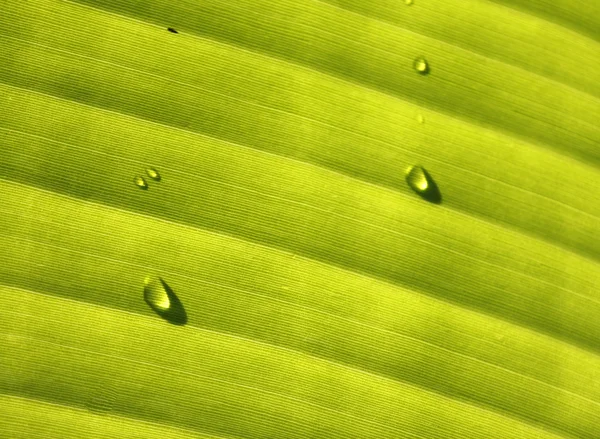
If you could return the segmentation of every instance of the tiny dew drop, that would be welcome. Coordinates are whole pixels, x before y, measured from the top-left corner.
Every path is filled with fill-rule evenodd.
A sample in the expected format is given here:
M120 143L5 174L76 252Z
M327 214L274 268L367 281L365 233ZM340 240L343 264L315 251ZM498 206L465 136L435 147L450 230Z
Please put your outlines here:
M427 201L437 204L441 203L441 194L437 185L427 171L422 166L413 166L406 172L406 181L410 188L420 196Z
M148 189L148 185L146 181L143 177L139 176L136 176L133 180L135 185L141 189L146 190Z
M426 75L430 72L430 68L428 63L426 59L422 57L420 57L415 59L413 63L413 67L418 73L422 75Z
M149 276L144 279L144 300L157 314L169 322L175 324L181 325L187 323L187 315L182 304L176 295L167 283L161 277Z
M152 179L156 181L160 181L161 179L161 177L159 173L155 168L151 167L150 167L146 169L146 174Z
M405 0L405 2L404 0L405 4L409 6L413 4L414 2L414 0Z
M424 123L424 119L423 115L419 113L417 116L417 121L419 124L423 124Z

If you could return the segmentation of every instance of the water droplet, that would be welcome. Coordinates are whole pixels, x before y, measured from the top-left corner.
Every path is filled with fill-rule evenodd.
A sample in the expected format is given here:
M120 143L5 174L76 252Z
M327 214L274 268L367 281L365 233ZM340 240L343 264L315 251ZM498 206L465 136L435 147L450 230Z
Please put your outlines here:
M422 75L426 75L430 72L430 68L428 63L426 59L422 57L421 57L414 59L413 66L414 68L418 73Z
M136 176L133 180L135 185L141 189L146 190L148 189L148 185L146 181L143 177L139 176Z
M144 281L144 299L149 306L160 316L171 323L181 325L187 323L187 315L182 304L171 288L162 278L148 276Z
M437 185L427 171L422 166L414 166L409 168L406 174L406 180L410 188L427 201L437 204L441 203L441 194Z
M417 116L417 121L419 124L423 124L424 123L424 119L423 115L419 113Z
M166 290L163 286L159 278L151 278L149 277L145 279L144 297L147 303L156 311L160 313L167 311L170 307L171 303Z
M409 6L413 4L414 2L414 0L405 0L405 4Z
M152 179L156 181L160 181L161 179L161 177L159 173L155 168L151 167L150 167L146 169L146 174Z
M407 181L410 187L418 193L428 190L429 185L428 181L424 173L425 170L421 167L417 166L413 166L407 173Z

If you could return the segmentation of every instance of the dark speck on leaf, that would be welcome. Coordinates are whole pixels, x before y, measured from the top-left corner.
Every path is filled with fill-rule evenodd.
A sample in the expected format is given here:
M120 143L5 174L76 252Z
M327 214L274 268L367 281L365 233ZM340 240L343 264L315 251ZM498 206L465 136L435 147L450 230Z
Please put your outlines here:
M168 30L169 32L177 34L178 32L177 30L171 27L169 27Z

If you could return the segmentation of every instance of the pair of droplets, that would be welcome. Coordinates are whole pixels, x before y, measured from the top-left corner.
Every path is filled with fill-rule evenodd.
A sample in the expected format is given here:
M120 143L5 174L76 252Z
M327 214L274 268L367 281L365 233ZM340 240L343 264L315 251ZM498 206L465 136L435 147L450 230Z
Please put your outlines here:
M149 187L147 180L142 176L138 176L134 177L133 181L135 185L139 188L146 191ZM158 171L154 167L150 167L146 169L146 175L151 179L157 182L161 181L161 177Z

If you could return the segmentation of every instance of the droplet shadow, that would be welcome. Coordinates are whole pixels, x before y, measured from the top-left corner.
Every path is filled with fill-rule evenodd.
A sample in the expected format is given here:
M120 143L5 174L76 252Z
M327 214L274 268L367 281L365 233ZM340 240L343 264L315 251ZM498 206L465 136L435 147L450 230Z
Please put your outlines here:
M154 305L148 298L146 294L144 298L147 304L161 317L170 323L176 325L185 325L189 319L182 303L171 288L162 278L158 278L169 300L169 305L168 309L162 309Z
M412 172L406 175L406 180L408 184L413 190L416 193L422 198L427 201L433 204L442 204L442 195L440 190L437 184L431 176L427 171L427 170L421 167L418 167L418 171L422 173L422 175L427 183L426 188L421 188L417 189L411 180L412 176Z
M419 194L422 198L431 203L436 204L442 204L442 195L437 184L426 170L423 170L428 183L428 189Z

